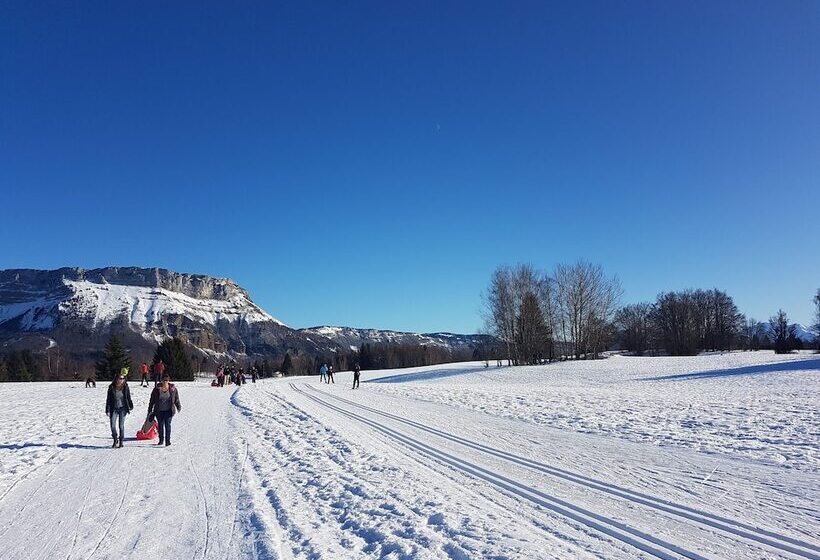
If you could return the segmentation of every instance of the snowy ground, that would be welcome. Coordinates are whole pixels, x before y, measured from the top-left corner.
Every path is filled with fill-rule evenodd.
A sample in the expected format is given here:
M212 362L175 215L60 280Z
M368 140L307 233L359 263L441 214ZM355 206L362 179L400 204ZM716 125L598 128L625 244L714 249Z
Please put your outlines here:
M350 391L350 374L338 373L335 385L319 384L317 377L266 381L241 388L212 389L202 382L179 384L183 411L174 420L173 446L164 449L131 439L122 450L111 450L104 405L105 388L85 389L78 384L1 384L0 389L0 554L3 559L66 558L562 558L820 558L820 356L756 353L680 358L624 358L523 368L487 368L475 364L363 373L362 390ZM133 435L143 419L149 391L131 383L137 412L127 419L127 431Z

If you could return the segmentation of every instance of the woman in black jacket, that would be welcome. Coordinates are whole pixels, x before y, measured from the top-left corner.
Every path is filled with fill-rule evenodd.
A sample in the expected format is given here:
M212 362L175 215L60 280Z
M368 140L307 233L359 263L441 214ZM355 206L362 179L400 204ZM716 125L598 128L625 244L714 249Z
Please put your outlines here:
M112 447L123 447L125 417L134 408L126 378L128 372L127 368L123 368L120 373L108 387L106 402L106 413L109 417L113 443ZM117 423L119 428L119 436L117 430Z
M163 375L161 384L154 388L149 400L148 413L149 418L155 417L158 423L159 437L158 445L171 446L171 422L173 417L176 412L181 411L179 396L176 386L170 383L170 377L167 373Z

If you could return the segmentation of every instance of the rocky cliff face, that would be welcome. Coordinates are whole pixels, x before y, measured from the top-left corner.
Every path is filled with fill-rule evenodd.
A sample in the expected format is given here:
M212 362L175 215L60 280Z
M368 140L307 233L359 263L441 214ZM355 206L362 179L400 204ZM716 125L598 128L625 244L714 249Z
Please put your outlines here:
M150 358L157 343L166 337L175 336L187 342L194 352L214 362L258 358L279 359L289 350L317 356L340 350L338 345L322 336L309 336L288 327L254 304L246 291L233 281L201 275L179 273L159 268L110 267L98 269L64 268L54 270L0 270L0 351L15 349L45 350L56 347L72 354L80 362L95 359L112 333L119 334L139 360Z

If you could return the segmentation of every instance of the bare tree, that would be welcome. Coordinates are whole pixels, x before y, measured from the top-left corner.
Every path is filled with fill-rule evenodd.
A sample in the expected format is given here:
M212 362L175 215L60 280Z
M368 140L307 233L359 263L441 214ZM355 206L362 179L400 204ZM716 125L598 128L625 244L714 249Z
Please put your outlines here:
M638 355L642 355L649 347L651 324L652 304L643 302L629 305L622 308L616 313L615 322L622 344L625 349Z
M621 296L622 290L617 277L606 278L601 267L581 260L572 265L560 264L555 269L554 278L557 289L557 310L561 332L565 340L571 342L575 358L587 357L590 353L594 358L605 346L609 327Z
M787 315L781 308L776 315L772 316L769 320L770 329L775 352L779 354L788 353L792 350L790 339L794 337L794 329L789 324Z
M512 365L514 357L518 354L515 346L516 312L512 272L509 267L504 266L496 269L492 274L489 288L484 297L486 329L495 336L504 344L508 364Z

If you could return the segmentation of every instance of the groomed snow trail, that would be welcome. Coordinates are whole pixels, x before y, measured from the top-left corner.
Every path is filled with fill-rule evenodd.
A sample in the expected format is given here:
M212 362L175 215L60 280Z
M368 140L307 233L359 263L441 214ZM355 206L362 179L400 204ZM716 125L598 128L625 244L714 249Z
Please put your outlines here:
M159 446L154 442L136 441L134 435L144 420L149 390L131 383L136 410L127 417L125 447L112 450L107 418L104 413L105 384L86 390L70 384L38 384L42 394L32 391L25 406L16 407L18 435L31 438L25 443L48 450L48 459L15 465L18 477L0 495L0 556L5 560L119 558L176 558L193 560L232 557L228 550L236 509L239 473L231 428L231 409L228 393L218 394L201 385L179 384L182 410L173 420L171 447ZM41 415L48 415L49 436L43 440L43 434L26 433L27 426L37 426Z
M179 383L183 412L174 419L171 448L127 439L124 449L112 449L104 408L105 386L86 390L76 383L0 384L0 549L1 559L181 558L186 559L467 559L626 558L820 560L820 478L815 470L818 435L809 406L819 393L816 357L773 364L765 354L678 360L613 360L525 369L484 369L481 364L459 364L399 372L364 372L361 390L350 390L351 374L339 372L335 384L319 384L317 377L271 380L240 387L212 388L203 382ZM132 436L143 420L149 392L132 383L135 411L125 425ZM551 401L579 415L570 425L537 402L554 389ZM752 397L757 401L754 432L739 422ZM769 440L790 459L777 465L762 446ZM691 447L705 424L709 445L703 451ZM686 401L697 407L699 424L691 423ZM775 440L781 418L790 435ZM663 417L669 411L667 422L653 427L650 420ZM598 406L589 394L602 396ZM723 401L711 406L717 393Z

